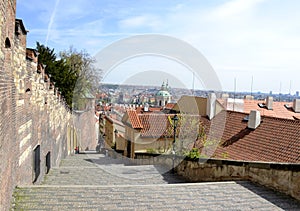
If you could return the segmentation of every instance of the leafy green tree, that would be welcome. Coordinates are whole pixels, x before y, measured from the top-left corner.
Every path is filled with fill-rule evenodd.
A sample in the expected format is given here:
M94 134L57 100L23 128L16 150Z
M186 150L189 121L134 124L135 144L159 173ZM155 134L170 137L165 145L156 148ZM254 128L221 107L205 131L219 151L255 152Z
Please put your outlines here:
M45 70L46 74L51 75L51 82L55 82L55 87L59 87L58 88L65 100L71 109L72 108L72 104L73 92L76 82L77 78L77 76L70 71L68 66L66 62L65 63L62 59L58 59L55 53L54 54L54 49L50 49L50 48L40 44L38 41L36 49L39 53L38 60L40 64L42 64L46 65L46 66Z
M58 87L66 102L72 110L75 100L78 105L79 99L85 98L84 93L94 93L98 86L100 79L101 71L94 67L95 60L85 51L78 51L72 47L67 51L63 51L59 53L59 58L55 55L54 50L37 42L37 46L36 49L39 53L39 63L46 65L45 71L47 75L51 74L51 81L55 82L55 86Z
M176 154L182 155L186 153L184 152L190 151L198 137L200 126L200 116L198 115L184 114L185 113L178 115L178 123L176 131L176 139L175 148ZM170 124L172 125L169 129L169 130L173 129L173 124L173 120L169 117ZM171 133L171 131L168 132Z
M55 63L55 62L57 58L55 52L54 54L54 49L50 49L50 48L43 45L38 42L37 43L36 50L38 51L39 55L38 57L39 61L40 64L44 64L48 66L50 66Z

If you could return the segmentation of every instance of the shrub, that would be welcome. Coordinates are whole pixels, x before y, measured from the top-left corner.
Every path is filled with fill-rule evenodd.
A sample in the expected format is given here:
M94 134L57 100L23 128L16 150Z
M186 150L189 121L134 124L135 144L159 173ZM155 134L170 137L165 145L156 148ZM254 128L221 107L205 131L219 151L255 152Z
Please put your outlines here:
M200 153L198 148L193 148L192 150L185 154L186 158L187 159L192 160L196 160L200 158Z

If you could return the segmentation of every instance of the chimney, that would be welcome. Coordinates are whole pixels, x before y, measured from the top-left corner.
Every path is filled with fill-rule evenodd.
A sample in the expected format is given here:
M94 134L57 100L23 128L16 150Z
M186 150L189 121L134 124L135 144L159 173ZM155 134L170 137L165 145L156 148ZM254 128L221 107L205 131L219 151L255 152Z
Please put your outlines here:
M266 106L268 110L273 110L273 97L269 96L266 98Z
M300 99L294 99L293 106L293 108L294 112L299 113L300 113Z
M252 110L249 115L248 126L248 128L252 129L256 129L260 124L261 120L260 112L256 110Z
M244 100L254 100L254 97L251 95L245 95L244 98Z
M144 111L147 112L149 111L149 104L147 102L144 106Z
M215 115L216 103L216 97L215 93L210 93L207 99L207 104L206 113L210 121Z
M228 99L229 98L229 94L225 93L222 93L221 98L224 99Z

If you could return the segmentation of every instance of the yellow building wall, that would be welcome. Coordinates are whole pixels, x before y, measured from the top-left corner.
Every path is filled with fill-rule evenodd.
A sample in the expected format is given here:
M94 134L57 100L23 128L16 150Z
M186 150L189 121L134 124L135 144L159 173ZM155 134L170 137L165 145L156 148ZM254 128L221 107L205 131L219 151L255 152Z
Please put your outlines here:
M114 132L114 128L113 123L109 122L111 121L106 121L105 124L105 143L107 148L108 146L108 148L114 145L115 140L114 136L115 136Z
M172 147L173 139L166 139L148 138L139 138L135 143L135 152L149 152L164 153L172 150Z

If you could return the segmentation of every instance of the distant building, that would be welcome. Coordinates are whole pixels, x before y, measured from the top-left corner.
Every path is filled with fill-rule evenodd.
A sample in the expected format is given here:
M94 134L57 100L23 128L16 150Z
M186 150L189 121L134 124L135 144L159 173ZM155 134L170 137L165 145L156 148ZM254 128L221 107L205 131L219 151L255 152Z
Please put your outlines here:
M246 113L250 113L251 110L256 110L260 111L261 115L264 116L274 117L288 119L296 120L300 119L300 114L298 110L300 111L300 107L299 100L295 100L292 102L282 102L274 101L273 97L268 96L265 100L256 100L238 99L234 99L230 98L223 100L225 99L218 99L217 101L221 104L222 104L225 109L225 110L232 111L236 111Z
M219 101L216 100L213 102L204 97L195 96L191 96L183 95L177 102L173 107L172 110L176 112L174 113L192 114L204 116L208 114L208 108L212 106L213 106L216 113L215 114L219 113L220 111L224 109L224 108Z
M84 111L90 110L94 107L95 103L95 97L90 91L86 89L81 92L76 94L73 98L73 106L75 109L73 110L82 111L86 110Z
M124 147L124 155L134 159L135 153L140 152L147 152L148 150L155 151L159 151L162 153L170 152L172 146L173 138L173 127L168 119L173 118L174 114L165 114L152 112L146 113L137 113L136 110L127 110L121 122L125 125L125 135L124 137L126 141Z
M282 163L300 163L299 148L300 133L294 132L299 130L300 124L299 120L266 116L262 116L260 111L251 109L250 113L223 110L217 113L211 118L207 115L178 114L179 121L176 133L179 141L178 146L184 149L198 148L200 153L204 158L209 157L221 159L244 161L275 162ZM173 131L173 126L170 121L174 114L167 114L147 113L139 114L134 110L128 110L123 117L122 121L125 126L125 144L123 145L124 155L134 158L136 153L152 151L168 154L171 153L172 141L174 140ZM186 131L186 122L189 122L191 127ZM196 140L192 137L196 134ZM194 126L191 122L196 122ZM187 119L193 121L186 121Z
M167 82L165 86L164 82L163 81L163 83L160 90L156 93L155 97L155 101L157 106L164 106L171 102L171 94L169 93L168 82Z
M125 133L125 129L123 123L112 117L106 116L105 117L105 146L108 148L112 147L116 145L116 141L117 137L124 134ZM124 140L120 140L118 143L123 145Z

